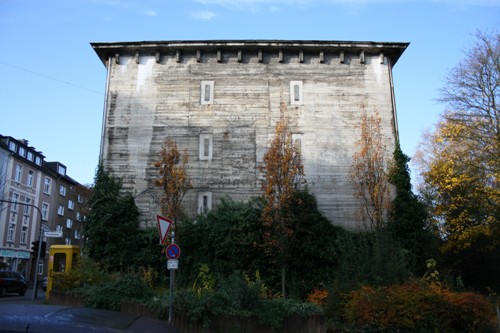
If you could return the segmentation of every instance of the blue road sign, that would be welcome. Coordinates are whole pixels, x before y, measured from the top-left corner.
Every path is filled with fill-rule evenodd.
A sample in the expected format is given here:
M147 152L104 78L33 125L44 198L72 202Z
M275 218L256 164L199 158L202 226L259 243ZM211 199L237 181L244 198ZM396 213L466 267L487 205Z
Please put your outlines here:
M169 244L166 249L166 254L167 258L172 259L177 259L180 255L180 248L177 244L173 243L171 244Z

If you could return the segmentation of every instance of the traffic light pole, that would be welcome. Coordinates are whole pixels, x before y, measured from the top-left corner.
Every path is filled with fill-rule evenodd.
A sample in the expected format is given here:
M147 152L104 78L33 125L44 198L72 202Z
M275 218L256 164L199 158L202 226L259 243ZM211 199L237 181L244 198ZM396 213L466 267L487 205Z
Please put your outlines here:
M14 201L0 199L0 202L10 203L12 204L16 204L33 207L37 210L40 217L39 235L38 239L39 243L36 259L35 272L34 287L34 291L32 299L33 303L37 297L38 287L38 266L40 261L43 236L42 231L42 214L40 210L37 206L31 204Z

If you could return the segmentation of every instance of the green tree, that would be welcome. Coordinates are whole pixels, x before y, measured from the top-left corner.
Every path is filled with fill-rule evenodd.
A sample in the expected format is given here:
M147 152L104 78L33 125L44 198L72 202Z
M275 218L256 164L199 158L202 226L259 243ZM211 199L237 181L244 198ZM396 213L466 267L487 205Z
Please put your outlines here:
M90 258L103 265L104 268L110 271L126 271L138 264L131 260L139 251L136 240L136 236L139 232L139 226L138 219L139 213L132 196L126 193L121 193L121 181L105 172L102 164L99 164L94 180L93 194L89 201L89 214L84 225L85 246L84 250Z
M263 183L265 205L263 209L261 221L265 227L263 245L268 255L275 259L275 263L281 267L282 273L282 296L286 297L286 270L287 264L290 258L290 248L295 239L293 222L295 222L287 216L286 211L290 208L291 200L293 193L297 190L304 172L299 149L294 145L289 127L289 122L286 105L281 102L280 111L280 117L276 124L276 132L274 137L268 150L264 156L265 170L265 179Z
M426 260L435 257L437 253L437 236L428 223L428 214L426 205L418 196L413 193L411 181L410 172L408 165L410 158L403 153L397 141L393 156L393 163L390 169L389 176L389 182L395 186L396 193L391 205L387 227L394 238L399 241L403 248L407 250L412 260L412 264L414 272L420 274L424 273Z
M254 276L257 271L271 268L264 261L264 257L260 245L262 241L263 229L260 219L262 208L262 201L254 199L248 202L238 202L228 198L223 198L219 204L214 207L206 214L199 215L195 221L184 221L179 226L178 233L182 250L182 261L181 284L193 284L202 268L207 267L213 274L225 276L229 276L234 271L239 271Z

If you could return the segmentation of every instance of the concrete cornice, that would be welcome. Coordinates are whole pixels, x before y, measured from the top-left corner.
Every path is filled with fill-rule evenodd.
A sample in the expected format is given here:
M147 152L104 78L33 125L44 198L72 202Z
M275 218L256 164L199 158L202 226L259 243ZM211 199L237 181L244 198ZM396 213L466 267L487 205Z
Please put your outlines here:
M194 40L188 41L177 40L173 41L141 41L119 42L92 42L91 45L103 63L106 64L107 59L111 56L128 54L132 55L138 52L142 54L154 54L158 52L164 54L174 54L177 52L194 52L198 51L211 52L216 50L231 51L241 50L245 51L261 49L263 52L281 49L286 52L288 51L321 52L358 52L363 51L369 53L383 53L391 58L392 65L394 65L405 50L409 45L409 43L403 42L382 42L360 41L336 41L314 40Z

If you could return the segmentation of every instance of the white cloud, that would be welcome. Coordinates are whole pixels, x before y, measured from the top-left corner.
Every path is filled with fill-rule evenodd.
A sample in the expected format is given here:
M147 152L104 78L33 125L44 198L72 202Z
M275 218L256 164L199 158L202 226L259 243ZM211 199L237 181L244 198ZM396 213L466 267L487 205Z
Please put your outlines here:
M216 14L210 11L195 11L197 12L192 12L191 15L194 19L203 20L210 20L214 18Z

